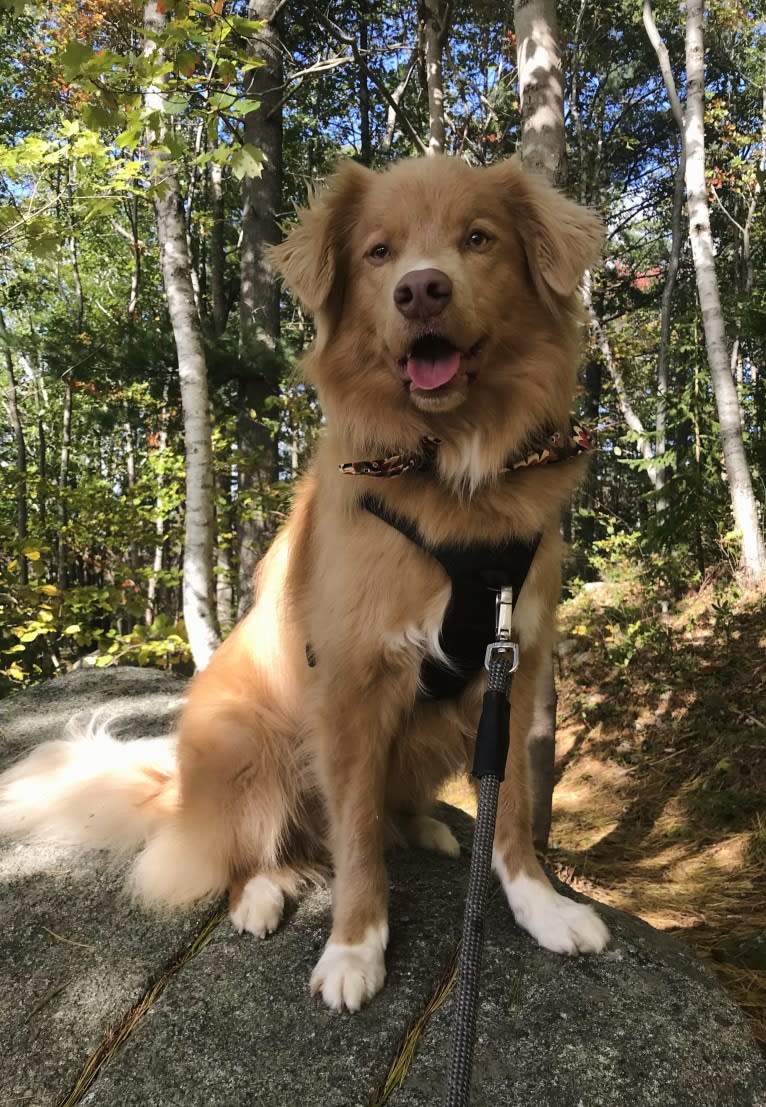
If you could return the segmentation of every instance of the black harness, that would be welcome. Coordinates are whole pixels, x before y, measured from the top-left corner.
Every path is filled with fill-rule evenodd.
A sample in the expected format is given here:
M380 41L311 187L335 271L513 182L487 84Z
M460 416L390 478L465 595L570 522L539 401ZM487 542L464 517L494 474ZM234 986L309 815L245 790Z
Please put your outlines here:
M395 529L438 561L451 580L452 592L440 633L441 648L451 663L447 668L439 659L426 657L421 664L419 697L437 700L456 698L484 667L487 644L493 640L496 622L496 597L501 587L512 586L515 606L541 539L540 533L529 544L513 538L499 544L475 543L467 547L448 544L430 545L420 534L414 522L389 510L379 499L367 492L360 501L362 507Z
M542 536L538 533L529 543L511 539L498 543L475 543L466 547L446 543L433 546L423 538L414 522L389 510L373 493L362 495L360 506L392 527L439 562L449 577L452 586L451 597L440 632L441 649L450 662L447 666L434 657L423 658L420 675L420 698L443 700L457 697L484 667L487 647L493 640L496 623L496 600L501 587L511 587L515 607ZM532 435L524 446L508 460L500 472L510 474L520 469L561 462L591 451L594 447L591 435L577 420L571 417L567 431L543 429ZM416 450L372 459L344 462L338 467L343 474L377 478L395 478L409 471L432 472L440 442L438 437L424 436ZM311 643L306 643L306 658L311 667L318 663Z

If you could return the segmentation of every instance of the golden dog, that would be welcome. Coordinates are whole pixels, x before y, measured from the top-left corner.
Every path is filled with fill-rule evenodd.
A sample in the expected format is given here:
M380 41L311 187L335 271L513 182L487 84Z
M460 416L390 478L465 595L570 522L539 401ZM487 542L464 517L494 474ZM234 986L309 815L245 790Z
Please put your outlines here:
M143 742L119 743L106 736L44 745L0 780L0 828L49 833L92 845L140 847L131 883L146 902L181 904L229 891L231 919L236 927L263 937L279 925L286 896L330 862L335 874L332 932L310 982L331 1008L356 1010L383 986L387 926L386 836L456 855L457 842L428 812L441 782L469 765L485 679L479 662L451 694L424 695L424 664L450 673L441 634L454 583L434 552L540 541L513 617L522 660L513 685L510 752L498 813L493 862L517 922L548 949L569 953L601 950L609 935L594 911L554 892L537 861L531 840L526 742L539 674L549 662L559 584L559 514L583 468L574 456L555 464L523 464L528 455L568 438L580 322L576 294L583 272L597 256L601 235L597 218L520 169L515 159L477 170L454 158L401 161L379 175L350 162L338 171L272 256L287 284L316 318L317 338L304 360L304 373L317 387L327 424L314 464L298 489L291 517L258 569L255 606L191 684L174 755Z

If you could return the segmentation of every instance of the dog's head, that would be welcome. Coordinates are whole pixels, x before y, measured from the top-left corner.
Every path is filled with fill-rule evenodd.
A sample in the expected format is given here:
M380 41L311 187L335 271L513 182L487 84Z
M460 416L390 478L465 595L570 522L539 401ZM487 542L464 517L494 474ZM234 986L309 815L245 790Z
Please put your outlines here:
M583 272L597 257L602 237L599 219L521 169L515 158L484 169L472 168L457 159L425 158L397 163L382 173L374 173L350 162L341 167L272 256L289 287L317 319L317 354L308 364L327 409L357 408L360 394L367 408L367 418L403 419L439 432L452 412L464 420L473 409L519 404L519 380L529 380L544 359L560 363L566 380L532 381L531 418L537 419L546 393L565 394L564 405L569 403L573 366L572 305Z

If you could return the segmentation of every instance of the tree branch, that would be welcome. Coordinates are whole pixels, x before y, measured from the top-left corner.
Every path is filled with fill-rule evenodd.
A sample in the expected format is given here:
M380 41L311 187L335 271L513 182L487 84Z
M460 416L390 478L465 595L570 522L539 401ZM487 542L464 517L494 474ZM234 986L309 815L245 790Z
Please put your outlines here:
M427 148L415 131L406 115L375 72L371 70L363 56L355 37L348 35L335 23L312 3L308 2L306 6L338 42L351 48L355 60L362 71L373 84L396 116L404 132L418 149L419 153L423 154L427 153Z

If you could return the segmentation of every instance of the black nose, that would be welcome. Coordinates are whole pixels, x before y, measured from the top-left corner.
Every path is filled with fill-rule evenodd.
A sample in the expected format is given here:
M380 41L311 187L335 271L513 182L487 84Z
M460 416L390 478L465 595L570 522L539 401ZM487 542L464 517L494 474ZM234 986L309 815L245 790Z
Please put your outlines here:
M426 319L440 314L451 300L452 290L452 281L443 271L427 268L408 272L399 282L394 290L393 296L396 307L406 319Z

